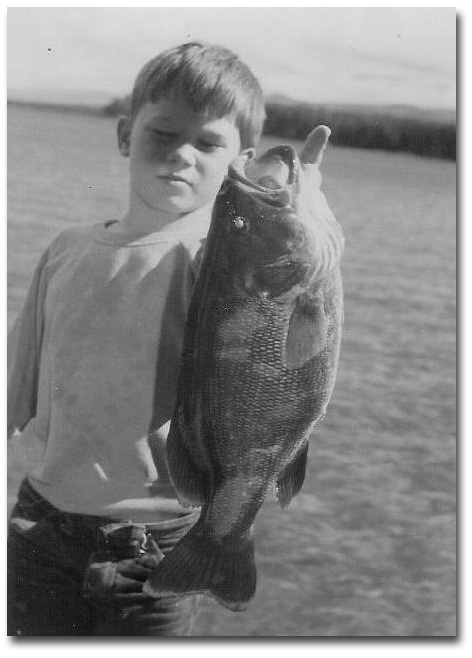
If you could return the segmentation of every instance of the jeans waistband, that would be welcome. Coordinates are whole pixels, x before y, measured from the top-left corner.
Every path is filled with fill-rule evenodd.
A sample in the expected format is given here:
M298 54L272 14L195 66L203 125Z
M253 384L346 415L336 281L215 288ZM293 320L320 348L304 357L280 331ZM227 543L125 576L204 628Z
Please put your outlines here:
M132 525L142 528L146 534L151 534L157 541L162 536L184 534L199 518L200 510L195 509L174 518L154 523L134 523L130 520L125 520L121 522L109 517L66 512L57 508L36 491L26 477L20 487L18 494L18 501L12 513L12 517L18 516L33 522L38 522L47 517L52 520L56 520L66 534L75 535L88 545L95 545L98 539L101 528L110 525Z

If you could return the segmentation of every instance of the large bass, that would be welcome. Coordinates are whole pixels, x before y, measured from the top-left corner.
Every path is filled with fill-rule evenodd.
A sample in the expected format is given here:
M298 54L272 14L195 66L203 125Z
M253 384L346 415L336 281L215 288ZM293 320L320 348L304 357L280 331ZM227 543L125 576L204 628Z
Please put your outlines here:
M205 593L212 596L229 609L243 609L254 594L256 585L253 533L254 518L271 488L284 508L303 485L309 440L316 424L323 418L334 386L339 355L343 307L340 261L343 249L343 234L321 191L319 165L330 131L321 125L308 138L300 159L291 146L277 146L246 166L233 164L216 201L204 256L189 310L176 408L166 445L170 475L183 503L202 507L199 521L158 566L145 585L145 591L151 595Z

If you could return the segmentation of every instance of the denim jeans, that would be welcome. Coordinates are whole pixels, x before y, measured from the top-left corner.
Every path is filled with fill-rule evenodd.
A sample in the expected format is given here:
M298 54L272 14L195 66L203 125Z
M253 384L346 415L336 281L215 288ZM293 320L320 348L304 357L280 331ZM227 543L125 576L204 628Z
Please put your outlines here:
M91 555L97 550L97 538L104 526L111 523L116 524L116 520L99 517L61 512L37 493L25 478L20 488L17 503L10 518L8 534L8 635L21 636L189 636L196 617L198 597L179 598L167 596L155 599L141 596L136 605L124 607L119 603L98 604L84 595L84 579ZM170 520L144 526L145 534L150 535L165 556L198 519L198 511Z

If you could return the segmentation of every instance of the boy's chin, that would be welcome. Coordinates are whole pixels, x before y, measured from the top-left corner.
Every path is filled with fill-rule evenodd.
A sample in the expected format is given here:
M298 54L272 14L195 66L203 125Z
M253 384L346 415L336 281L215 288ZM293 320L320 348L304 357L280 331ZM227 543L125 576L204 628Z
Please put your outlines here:
M193 213L201 210L205 207L210 207L210 204L205 204L180 200L169 200L166 202L157 204L156 209L161 212L166 214L180 216Z

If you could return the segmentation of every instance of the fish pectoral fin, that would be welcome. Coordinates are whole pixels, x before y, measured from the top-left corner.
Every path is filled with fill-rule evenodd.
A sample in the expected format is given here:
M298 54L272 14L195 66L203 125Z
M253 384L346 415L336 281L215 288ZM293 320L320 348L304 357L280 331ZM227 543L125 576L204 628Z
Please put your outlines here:
M297 453L290 463L288 464L279 476L276 483L276 496L279 503L283 509L287 507L294 496L298 494L304 482L306 469L308 449L308 440Z
M289 323L285 349L285 364L288 369L296 369L301 367L308 361L317 355L324 347L326 343L328 330L328 322L322 304L316 304L312 301L299 298L292 313Z
M207 479L206 474L195 464L188 450L184 444L180 431L176 425L171 424L166 447L168 467L172 481L176 488L179 495L178 498L181 503L200 506L206 502L206 497Z

